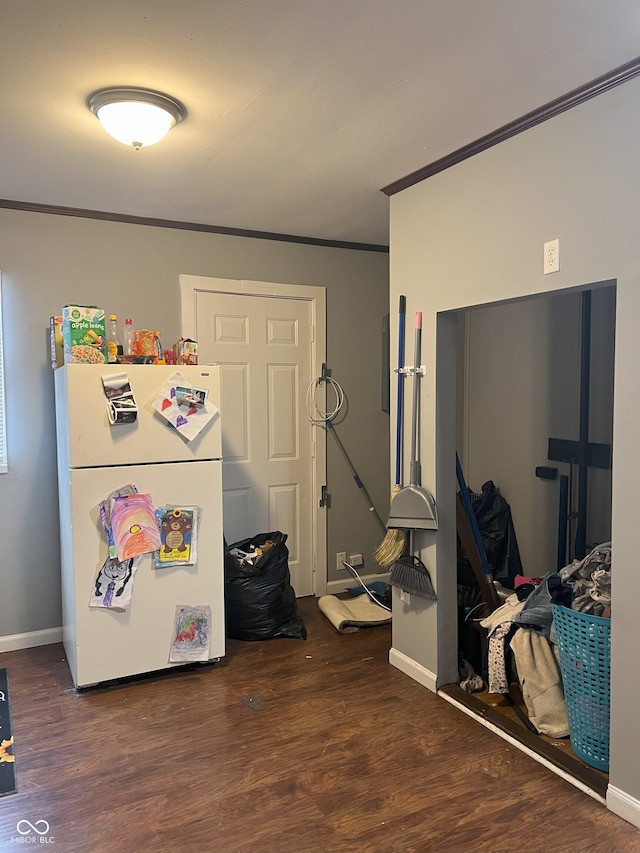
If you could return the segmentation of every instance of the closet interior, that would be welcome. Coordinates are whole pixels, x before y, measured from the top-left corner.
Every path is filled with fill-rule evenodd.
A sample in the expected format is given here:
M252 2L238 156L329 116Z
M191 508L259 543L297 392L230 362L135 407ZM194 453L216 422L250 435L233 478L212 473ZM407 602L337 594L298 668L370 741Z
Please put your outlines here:
M472 507L467 513L458 477L457 531L458 535L458 649L460 682L440 689L452 700L599 797L605 796L609 770L603 761L585 761L574 740L576 721L569 737L554 716L542 721L534 716L531 695L545 660L523 651L522 628L505 615L506 603L526 608L526 599L535 592L539 601L550 574L565 576L594 550L609 557L605 568L611 569L611 462L613 434L613 395L616 283L606 282L521 300L463 309L457 313L458 332L456 441L460 469ZM495 645L496 630L492 618L507 621L504 645ZM558 647L545 641L552 652L562 675ZM569 686L559 678L561 701ZM605 602L594 611L611 616Z

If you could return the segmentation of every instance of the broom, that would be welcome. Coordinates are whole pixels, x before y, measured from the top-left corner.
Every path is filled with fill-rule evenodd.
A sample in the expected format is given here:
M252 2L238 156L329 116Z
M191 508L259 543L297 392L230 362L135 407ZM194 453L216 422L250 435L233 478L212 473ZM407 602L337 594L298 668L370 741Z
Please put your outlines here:
M437 521L435 515L435 505L431 506L432 500L417 486L420 480L417 441L419 410L419 375L420 369L422 313L417 311L416 316L413 399L412 414L411 463L411 484L405 491L411 500L405 501L405 510L410 509L409 515L415 515L415 522L409 529L409 553L400 555L393 565L390 574L390 584L406 592L434 600L437 598L428 569L414 553L414 539L415 527L426 529L437 529ZM410 505L417 502L417 508ZM424 512L428 511L430 518Z
M391 494L391 501L401 491L402 445L402 439L404 364L405 316L406 299L403 294L399 298L398 347L397 395L396 438L396 476L395 485ZM405 531L399 528L389 528L383 540L374 553L375 560L382 568L389 568L404 553L407 540Z
M414 531L412 528L409 533L409 553L401 555L392 566L390 576L390 584L408 593L436 601L437 596L432 583L429 571L422 561L413 553L413 545Z

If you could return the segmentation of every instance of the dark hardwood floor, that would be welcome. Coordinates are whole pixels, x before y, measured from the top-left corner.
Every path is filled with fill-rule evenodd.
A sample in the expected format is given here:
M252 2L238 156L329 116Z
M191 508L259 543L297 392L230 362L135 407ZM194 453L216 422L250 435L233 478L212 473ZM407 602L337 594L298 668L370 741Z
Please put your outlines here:
M512 683L510 687L511 702L503 695L489 693L487 689L470 694L465 693L457 684L445 685L440 689L440 694L448 696L456 703L472 712L478 718L488 722L538 756L549 766L556 768L560 774L568 774L582 789L591 792L602 800L606 798L609 774L587 764L573 752L569 737L559 738L549 737L530 729L525 721L528 720L527 709L518 685Z
M316 853L454 853L478 851L536 853L640 853L639 831L450 704L388 665L389 626L340 636L319 611L315 599L301 599L298 606L308 628L308 640L230 641L224 663L78 692L73 688L61 645L5 653L0 658L9 675L19 792L0 799L0 851L47 847L55 853ZM48 841L21 842L15 827L21 821L49 823Z

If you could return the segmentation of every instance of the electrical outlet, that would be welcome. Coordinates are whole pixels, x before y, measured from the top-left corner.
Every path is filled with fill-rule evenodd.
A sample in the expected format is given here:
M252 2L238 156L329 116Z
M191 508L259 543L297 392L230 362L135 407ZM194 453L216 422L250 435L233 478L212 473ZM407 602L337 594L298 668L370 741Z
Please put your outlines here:
M340 571L347 571L343 565L343 561L347 560L347 552L336 552L336 569Z
M551 241L544 243L544 274L547 274L559 271L560 267L559 260L559 238Z
M349 564L356 568L363 566L364 562L362 554L354 554L350 555L348 560Z
M411 598L410 593L404 590L400 589L400 601L408 605L410 604Z

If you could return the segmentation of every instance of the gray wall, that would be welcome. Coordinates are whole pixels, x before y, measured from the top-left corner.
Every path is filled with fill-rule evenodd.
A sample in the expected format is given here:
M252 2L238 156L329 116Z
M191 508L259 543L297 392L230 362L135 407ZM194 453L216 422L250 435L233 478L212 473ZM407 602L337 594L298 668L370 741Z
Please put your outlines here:
M394 610L393 647L438 683L457 680L455 653L455 487L453 472L455 445L455 310L605 281L617 283L615 373L612 542L613 546L612 692L611 763L608 803L640 825L640 766L636 722L640 685L629 673L629 663L639 635L638 607L640 600L636 500L640 471L637 435L640 412L640 254L637 237L640 203L637 185L640 81L633 80L396 195L391 202L391 306L401 291L408 294L408 311L419 307L424 311L424 361L436 370L426 372L422 402L423 481L434 484L440 512L438 535L424 544L423 557L430 565L438 587L439 602L419 610L414 605ZM559 237L561 271L543 276L543 243Z
M65 303L96 304L121 317L130 316L138 326L160 330L164 342L174 342L180 335L180 273L323 286L327 289L327 361L350 400L342 432L344 441L352 446L372 496L384 506L389 494L388 416L380 411L380 321L388 309L388 258L387 254L320 247L0 209L0 269L2 273L5 368L9 473L0 477L0 534L7 547L0 562L0 585L4 604L0 624L0 637L59 627L61 623L59 546L53 386L53 376L49 364L48 321ZM328 445L328 484L334 498L328 519L329 553L354 547L370 554L381 537L360 505L353 481L344 475L342 458Z
M579 292L546 295L465 311L469 330L466 374L465 473L469 486L478 492L485 481L493 480L510 505L524 573L535 577L556 568L558 519L559 479L552 481L535 478L536 466L555 466L560 474L570 475L570 464L547 460L548 438L575 440L579 438L581 299ZM613 336L615 308L615 287L604 287L592 291L592 320L589 440L610 444L612 440ZM589 469L589 489L587 542L597 544L611 539L611 471Z

